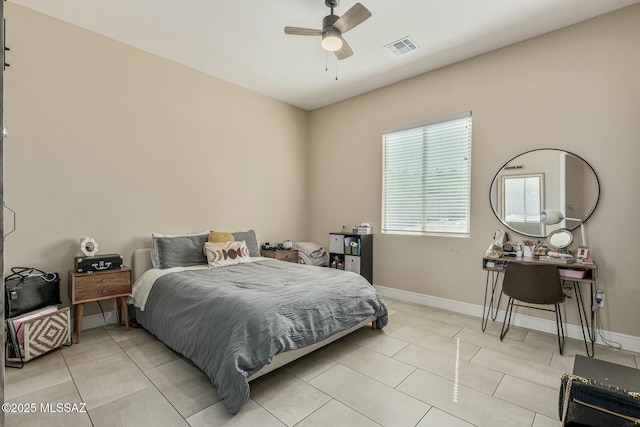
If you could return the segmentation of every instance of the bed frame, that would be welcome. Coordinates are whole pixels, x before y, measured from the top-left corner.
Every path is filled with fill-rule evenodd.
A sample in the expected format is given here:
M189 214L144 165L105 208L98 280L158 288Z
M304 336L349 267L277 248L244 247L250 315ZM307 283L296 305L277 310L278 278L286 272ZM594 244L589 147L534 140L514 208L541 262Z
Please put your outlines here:
M371 316L352 328L340 332L324 340L312 345L302 348L281 353L273 357L271 363L265 366L247 379L249 382L276 369L289 363L353 332L370 323L373 329L376 329L376 316ZM145 248L136 250L133 255L133 278L134 282L146 271L152 268L152 266L149 248Z

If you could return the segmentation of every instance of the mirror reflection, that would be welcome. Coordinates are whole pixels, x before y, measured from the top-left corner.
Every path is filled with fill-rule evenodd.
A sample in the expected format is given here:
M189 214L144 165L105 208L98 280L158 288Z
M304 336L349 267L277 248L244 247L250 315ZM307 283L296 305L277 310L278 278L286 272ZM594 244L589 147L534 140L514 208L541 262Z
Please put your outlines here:
M597 206L600 190L597 175L591 166L582 158L572 153L556 149L537 149L518 155L504 164L496 174L490 187L490 200L493 211L499 220L512 231L531 237L545 237L552 231L565 228L572 230L588 219ZM540 214L545 208L561 212L567 219L553 225L540 223Z

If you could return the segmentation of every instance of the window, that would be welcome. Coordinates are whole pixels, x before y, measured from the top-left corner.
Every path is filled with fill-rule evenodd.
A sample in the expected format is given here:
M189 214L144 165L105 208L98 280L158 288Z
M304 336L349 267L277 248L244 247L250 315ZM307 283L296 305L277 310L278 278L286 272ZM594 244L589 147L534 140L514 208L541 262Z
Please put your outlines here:
M449 235L468 236L470 227L470 177L471 155L471 111L457 115L422 123L406 128L389 131L383 135L383 176L382 229L383 233L425 234L443 233Z
M544 176L541 174L533 174L529 175L519 175L503 176L502 181L504 198L503 203L503 217L508 222L515 222L526 223L524 222L540 223L540 213L542 209L543 191L543 180Z

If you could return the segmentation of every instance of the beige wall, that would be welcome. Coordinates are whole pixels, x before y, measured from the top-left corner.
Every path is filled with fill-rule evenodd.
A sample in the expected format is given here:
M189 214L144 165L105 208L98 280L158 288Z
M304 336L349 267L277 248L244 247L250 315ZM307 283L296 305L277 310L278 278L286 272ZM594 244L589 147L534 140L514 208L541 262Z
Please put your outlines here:
M574 152L589 161L599 175L602 193L599 206L587 225L592 252L600 267L599 285L606 291L606 308L601 312L603 329L640 337L640 282L637 268L640 200L636 187L640 181L640 80L637 73L640 68L640 4L496 51L312 112L309 127L311 239L326 242L329 231L367 221L374 227L374 284L475 304L482 304L484 281L480 258L489 245L494 231L502 226L493 214L489 202L489 188L494 175L505 162L519 153L536 148L552 147ZM386 129L461 112L473 111L472 186L471 234L470 239L421 236L383 235L379 233L381 220L381 133ZM575 307L568 307L569 321L576 323Z
M32 266L63 273L63 295L67 303L67 270L73 267L73 257L79 254L79 238L86 234L98 240L101 253L121 253L129 263L134 249L148 246L151 232L176 233L214 229L236 231L255 228L259 241L307 238L306 149L307 112L282 103L11 3L6 8L10 68L5 73L5 112L10 135L5 141L5 201L17 214L17 231L5 239L5 266ZM96 312L97 305L87 306L88 315ZM10 215L6 213L5 229L10 228Z
M260 241L309 238L327 245L328 232L367 221L379 232L381 212L381 134L384 129L468 110L473 110L472 215L471 238L413 237L375 234L375 284L481 305L484 279L479 260L500 224L491 211L488 194L491 180L502 163L523 151L546 146L569 150L587 159L599 174L602 190L600 205L587 225L591 249L600 266L600 284L608 296L602 320L605 329L640 337L637 309L640 304L640 288L635 267L635 237L640 235L636 214L640 204L635 187L640 180L640 119L640 52L636 47L640 36L640 6L635 6L445 68L309 113L10 3L6 7L11 68L5 73L5 112L10 135L5 142L5 196L7 204L18 212L17 231L5 240L5 266L30 265L63 273L71 267L81 235L96 237L102 253L119 252L129 261L133 249L146 246L151 232L177 233L212 228L232 230L255 228Z

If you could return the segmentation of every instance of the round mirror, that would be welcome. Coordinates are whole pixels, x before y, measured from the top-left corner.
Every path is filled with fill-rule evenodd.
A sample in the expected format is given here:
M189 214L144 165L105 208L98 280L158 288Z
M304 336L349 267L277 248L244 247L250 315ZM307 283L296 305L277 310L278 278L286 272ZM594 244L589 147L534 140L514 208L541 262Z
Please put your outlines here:
M573 234L569 230L565 229L559 229L550 233L547 238L547 242L549 246L553 249L558 250L564 249L570 246L573 240Z
M565 229L573 230L589 218L595 209L599 200L600 190L598 178L592 167L582 158L572 153L563 150L546 148L529 151L515 157L504 164L496 174L490 187L490 202L494 213L501 222L512 231L526 236L537 237L545 237L554 230ZM540 213L544 210L559 211L565 219L556 224L541 224Z

